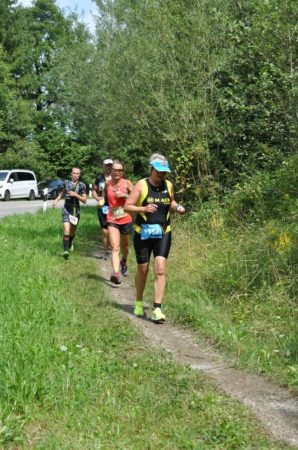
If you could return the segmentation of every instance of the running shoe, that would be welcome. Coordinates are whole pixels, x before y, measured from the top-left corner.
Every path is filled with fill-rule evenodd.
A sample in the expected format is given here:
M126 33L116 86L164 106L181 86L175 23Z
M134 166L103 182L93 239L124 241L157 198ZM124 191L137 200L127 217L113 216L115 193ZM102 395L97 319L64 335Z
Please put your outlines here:
M152 314L151 319L153 322L160 323L164 323L166 319L166 317L161 310L161 308L157 307L153 310Z
M121 284L121 277L119 272L113 272L110 278L110 281L115 284L117 285Z
M135 316L140 317L144 316L145 315L144 313L143 302L141 301L136 301L134 310L133 312Z
M63 255L64 259L69 259L69 251L64 251Z
M124 277L128 276L128 269L126 260L122 259L121 260L120 262L121 272Z

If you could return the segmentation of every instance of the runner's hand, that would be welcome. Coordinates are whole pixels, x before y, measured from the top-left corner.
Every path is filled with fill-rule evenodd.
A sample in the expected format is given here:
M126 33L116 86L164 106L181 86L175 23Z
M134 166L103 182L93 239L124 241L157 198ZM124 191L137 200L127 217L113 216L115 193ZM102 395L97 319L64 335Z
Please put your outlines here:
M116 190L115 192L115 196L118 198L125 198L126 196L127 195L119 190Z
M184 215L185 213L185 208L181 205L177 205L177 206L176 210L179 215Z
M153 204L149 204L144 207L144 212L147 213L153 213L157 211L158 207L158 205Z

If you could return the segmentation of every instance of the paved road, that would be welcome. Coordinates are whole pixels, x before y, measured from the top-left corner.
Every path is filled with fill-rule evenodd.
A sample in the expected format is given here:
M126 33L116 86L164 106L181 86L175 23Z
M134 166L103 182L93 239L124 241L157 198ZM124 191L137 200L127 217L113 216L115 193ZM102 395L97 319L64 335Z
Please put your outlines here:
M0 201L0 218L3 217L16 214L29 213L34 213L43 208L43 201L39 199L34 201L22 200L13 200L8 202L4 202ZM88 199L87 205L95 205L96 203L94 199ZM47 206L51 207L53 200L49 200ZM61 207L63 206L63 201L60 201L58 205Z
M28 212L31 213L35 213L35 212L43 207L43 201L41 200L27 201L29 200L11 200L13 201L5 202L0 202L0 217L4 217L10 215L19 214ZM50 203L49 201L48 204Z

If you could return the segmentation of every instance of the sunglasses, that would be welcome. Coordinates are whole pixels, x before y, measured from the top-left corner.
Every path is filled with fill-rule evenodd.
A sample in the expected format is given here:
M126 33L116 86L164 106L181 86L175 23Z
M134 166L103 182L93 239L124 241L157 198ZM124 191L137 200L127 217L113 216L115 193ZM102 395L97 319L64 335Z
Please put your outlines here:
M122 172L125 170L123 169L112 169L113 172Z

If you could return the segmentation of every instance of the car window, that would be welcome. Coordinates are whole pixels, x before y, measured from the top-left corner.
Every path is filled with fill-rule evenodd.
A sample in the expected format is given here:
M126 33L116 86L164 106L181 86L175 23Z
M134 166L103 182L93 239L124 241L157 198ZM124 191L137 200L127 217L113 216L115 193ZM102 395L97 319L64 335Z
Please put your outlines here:
M32 173L28 172L17 172L18 177L19 181L23 181L34 180L34 177Z
M18 179L17 172L11 172L11 175L10 173L9 179L13 179L14 181L18 181Z
M8 171L0 171L0 181L4 181L8 173Z

